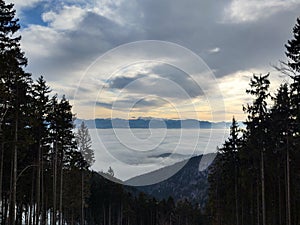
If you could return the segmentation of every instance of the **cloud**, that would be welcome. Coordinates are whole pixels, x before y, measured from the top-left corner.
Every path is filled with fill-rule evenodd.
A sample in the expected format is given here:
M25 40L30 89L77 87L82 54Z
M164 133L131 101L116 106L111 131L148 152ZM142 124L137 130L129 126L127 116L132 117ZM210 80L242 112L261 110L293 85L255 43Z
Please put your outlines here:
M107 18L90 11L84 12L80 9L76 7L65 7L64 10L55 13L51 12L44 15L46 21L50 22L50 26L32 25L22 31L23 38L21 44L25 51L30 63L28 69L35 74L44 74L47 80L51 81L72 80L77 81L86 69L93 61L97 57L114 47L130 40L131 30L126 28ZM82 15L81 19L73 13L73 9L78 10ZM70 18L64 25L65 18Z
M85 12L85 10L77 6L64 6L62 10L58 13L57 13L53 11L49 11L43 14L42 17L44 22L48 22L52 28L53 27L56 30L71 30L75 28L77 28L78 23L80 23L84 16Z
M103 107L108 109L112 109L112 104L110 103L100 102L96 102L96 106L98 106ZM93 103L94 102L90 103L93 104Z
M144 74L138 74L134 77L120 76L112 78L109 82L108 87L110 89L120 89L123 93L121 94L139 94L140 96L147 95L154 95L163 98L182 100L189 100L197 97L203 94L202 89L198 85L190 76L186 74L182 71L177 68L167 65L162 64L161 65L157 65L148 68L149 72Z
M217 47L209 50L208 51L208 52L214 54L212 53L216 53L220 52L220 48Z
M284 10L289 10L293 7L300 5L300 2L297 0L270 0L266 1L256 0L233 0L230 4L225 10L225 20L235 23L252 22L272 16L272 15Z
M182 71L178 68L168 65L158 65L154 67L153 66L152 72L160 77L164 78L171 81L175 83L174 87L175 89L175 86L179 87L186 93L189 98L195 98L204 94L202 90L189 74L187 74L183 71ZM176 90L171 90L169 91L174 91L176 94Z
M145 75L138 75L134 77L127 77L123 76L117 77L111 80L109 86L109 88L113 88L120 89L126 88L126 86L127 86L132 82L138 79L145 77Z
M56 57L58 50L52 46L56 46L59 42L63 41L63 35L55 30L48 27L37 25L32 25L22 31L22 46L25 52L31 57L33 62L38 61L42 58L52 57Z
M104 108L116 110L135 111L151 109L159 107L162 107L168 103L168 102L165 101L161 99L152 96L147 96L141 97L137 96L134 98L122 98L110 103L103 102L99 102L101 101L96 102L96 106L99 106Z
M7 3L12 3L14 4L16 9L19 10L24 9L22 8L27 8L32 7L38 3L41 2L43 2L43 0L6 0Z

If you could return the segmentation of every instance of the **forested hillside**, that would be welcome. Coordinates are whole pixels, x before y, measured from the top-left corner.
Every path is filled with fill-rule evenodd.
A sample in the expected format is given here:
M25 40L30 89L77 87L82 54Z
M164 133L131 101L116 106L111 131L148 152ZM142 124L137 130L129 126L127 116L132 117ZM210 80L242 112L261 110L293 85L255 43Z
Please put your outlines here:
M203 211L207 201L207 195L208 183L207 179L208 171L209 170L199 171L199 166L202 156L201 154L200 156L196 156L178 163L160 169L131 179L125 182L125 184L133 184L150 183L150 181L153 181L153 177L162 177L169 177L168 175L170 172L179 171L169 178L157 183L145 186L140 186L136 188L158 199L162 199L167 198L171 196L176 201L183 200L187 200L199 206Z
M183 224L200 225L208 224L198 204L194 204L187 200L175 201L171 196L165 199L157 200L153 197L145 194L132 187L125 187L121 185L110 181L104 178L94 171L91 175L91 194L87 201L88 206L86 210L86 216L87 224L114 224L147 225L168 224L179 225Z

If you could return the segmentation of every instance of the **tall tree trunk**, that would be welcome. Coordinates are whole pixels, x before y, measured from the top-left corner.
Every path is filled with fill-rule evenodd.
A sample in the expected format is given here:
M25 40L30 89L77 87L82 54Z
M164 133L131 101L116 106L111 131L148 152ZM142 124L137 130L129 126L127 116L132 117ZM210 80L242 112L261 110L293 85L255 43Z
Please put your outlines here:
M71 225L75 224L74 223L74 211L72 207L71 218Z
M241 205L241 225L244 225L244 202L242 198ZM251 217L252 219L252 216Z
M16 220L16 224L18 225L22 225L22 219L23 211L23 207L22 203L18 204L17 205L17 209Z
M32 177L31 175L32 179L31 184L32 189L31 190L30 205L29 223L29 225L35 224L34 223L34 217L33 219L34 215L34 188L33 190L34 184L34 170L32 170Z
M239 212L238 197L238 182L237 171L237 167L235 164L235 201L236 217L236 225L239 225Z
M35 224L37 225L39 224L40 208L40 191L41 175L41 162L40 164L41 158L41 140L39 140L38 149L38 154L37 171L37 181L36 188L36 211Z
M29 208L29 220L28 225L32 225L32 206L33 208L32 203L31 201Z
M44 216L43 225L49 224L48 223L49 218L48 215L49 214L48 212L48 195L45 195L45 199L44 210ZM50 210L49 213L50 211L51 212Z
M260 200L259 196L260 198L259 193L259 185L258 178L256 182L257 182L257 192L256 193L257 197L256 195L257 199L257 225L260 225Z
M219 193L219 183L217 178L216 185L216 214L217 214L216 218L217 224L220 224L220 214L221 214L220 210L220 206Z
M28 217L29 219L28 212L28 204L26 204L25 217L25 224L28 225Z
M111 225L111 202L109 202L109 207L108 214L108 218L109 222L108 220L108 225Z
M123 204L121 200L120 207L120 225L124 224L123 223Z
M0 201L2 204L3 206L2 191L2 187L3 183L2 185L3 175L3 167L4 149L3 136L1 135L2 136L1 149L1 155L0 170ZM3 212L2 210L1 217L1 222L3 219Z
M7 223L5 224L10 224L12 220L11 216L12 206L12 197L13 181L13 175L14 163L13 156L14 158L14 153L12 150L11 160L12 158L10 165L11 163L10 168L10 188L9 195L8 199L9 197L8 204L8 210L9 216L8 214Z
M84 171L82 168L81 175L81 225L84 225L84 207L85 203L84 194Z
M2 225L6 225L7 223L7 219L9 207L7 196L5 198L5 205L4 214L3 218Z
M5 112L3 114L0 123L0 127L1 143L1 154L0 171L0 200L2 203L3 206L2 192L3 184L3 171L4 155L4 146L4 135L2 127L4 118L7 112L7 104L5 104L4 107ZM3 212L2 210L1 220L2 222L4 218L3 216Z
M261 195L262 201L262 225L266 225L266 217L265 200L265 183L264 166L264 148L261 152L261 180L262 184L261 182L262 188L261 186L262 190L260 191L262 191Z
M3 225L4 215L4 207L6 203L4 201L4 196L1 195L0 198L1 196L1 223L0 224Z
M62 211L63 201L63 156L64 158L63 154L63 150L62 153L61 160L60 175L60 191L59 206L59 225L62 225L62 221L63 215L62 216L63 210Z
M43 150L41 147L41 159L40 163L41 171L41 203L40 207L41 213L41 224L44 225L45 223L45 217L44 219L45 214L44 199L45 198L44 191L44 165L43 154Z
M290 196L290 166L289 159L290 161L289 152L289 147L288 134L287 137L287 141L286 158L286 191L286 207L287 211L286 222L287 225L291 225L291 213Z
M17 184L17 171L18 151L17 143L18 141L18 109L19 107L16 108L15 128L14 146L14 150L13 167L13 186L12 201L11 206L12 204L11 211L11 221L10 219L11 225L15 225L16 219L15 211L16 209L16 202Z
M57 179L57 143L55 140L54 147L54 154L53 177L53 208L52 221L52 225L56 225L56 203L57 181L56 183Z
M106 224L106 215L105 204L103 204L103 224Z
M251 179L251 181L250 198L250 216L249 221L251 221L251 224L255 225L255 221L254 204L254 185L252 181ZM245 205L247 201L248 200L244 198L246 197L242 197L242 203L243 201L242 206L242 222L244 218L244 203ZM248 219L247 216L246 218Z
M281 225L282 223L282 212L281 195L281 178L280 174L281 174L280 162L280 158L278 155L277 164L278 178L277 182L278 180L278 204L277 202L278 206L278 224Z

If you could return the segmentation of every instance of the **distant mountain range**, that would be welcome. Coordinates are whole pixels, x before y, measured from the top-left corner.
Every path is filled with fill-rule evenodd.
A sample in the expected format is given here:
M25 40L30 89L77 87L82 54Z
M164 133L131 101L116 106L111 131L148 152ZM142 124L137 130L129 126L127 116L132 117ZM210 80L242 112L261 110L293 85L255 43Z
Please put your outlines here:
M126 120L117 118L113 119L104 119L98 118L100 119L88 120L76 119L75 123L77 128L83 120L88 127L89 128L107 129L116 128L138 128L142 129L155 128L159 128L176 129L187 128L198 129L196 128L205 129L212 129L210 128L217 129L228 128L231 123L225 122L215 122L217 123L206 121L200 121L192 119L180 120L167 119L149 118L142 118Z
M174 171L178 171L174 175L169 178L158 183L145 186L137 186L136 188L140 191L144 192L149 195L161 200L161 199L165 199L172 195L175 201L187 199L194 203L198 204L202 207L204 207L206 203L208 195L208 170L207 168L203 170L199 168L199 164L202 157L206 157L210 158L215 156L215 152L207 155L202 156L202 155L193 157L189 159L157 170L152 172L148 173L135 177L123 182L124 185L134 185L151 183L155 179L163 177L168 177L174 173Z

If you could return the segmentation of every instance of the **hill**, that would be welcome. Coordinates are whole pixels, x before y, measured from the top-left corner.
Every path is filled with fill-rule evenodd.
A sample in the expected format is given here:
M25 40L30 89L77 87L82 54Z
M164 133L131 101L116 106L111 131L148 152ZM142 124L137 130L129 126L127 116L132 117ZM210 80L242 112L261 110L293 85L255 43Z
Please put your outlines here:
M199 170L199 163L203 156L201 156L195 156L188 160L183 161L167 167L162 168L158 170L145 174L132 178L124 182L125 185L149 184L151 185L137 186L136 188L141 191L158 199L166 199L171 195L175 201L186 199L193 203L198 203L202 209L205 205L207 200L208 180L207 182L208 171L206 167L203 171ZM158 183L154 184L150 184L154 180L170 176L174 171L178 171L174 175L167 179ZM215 154L209 154L204 156L209 158L215 156Z

